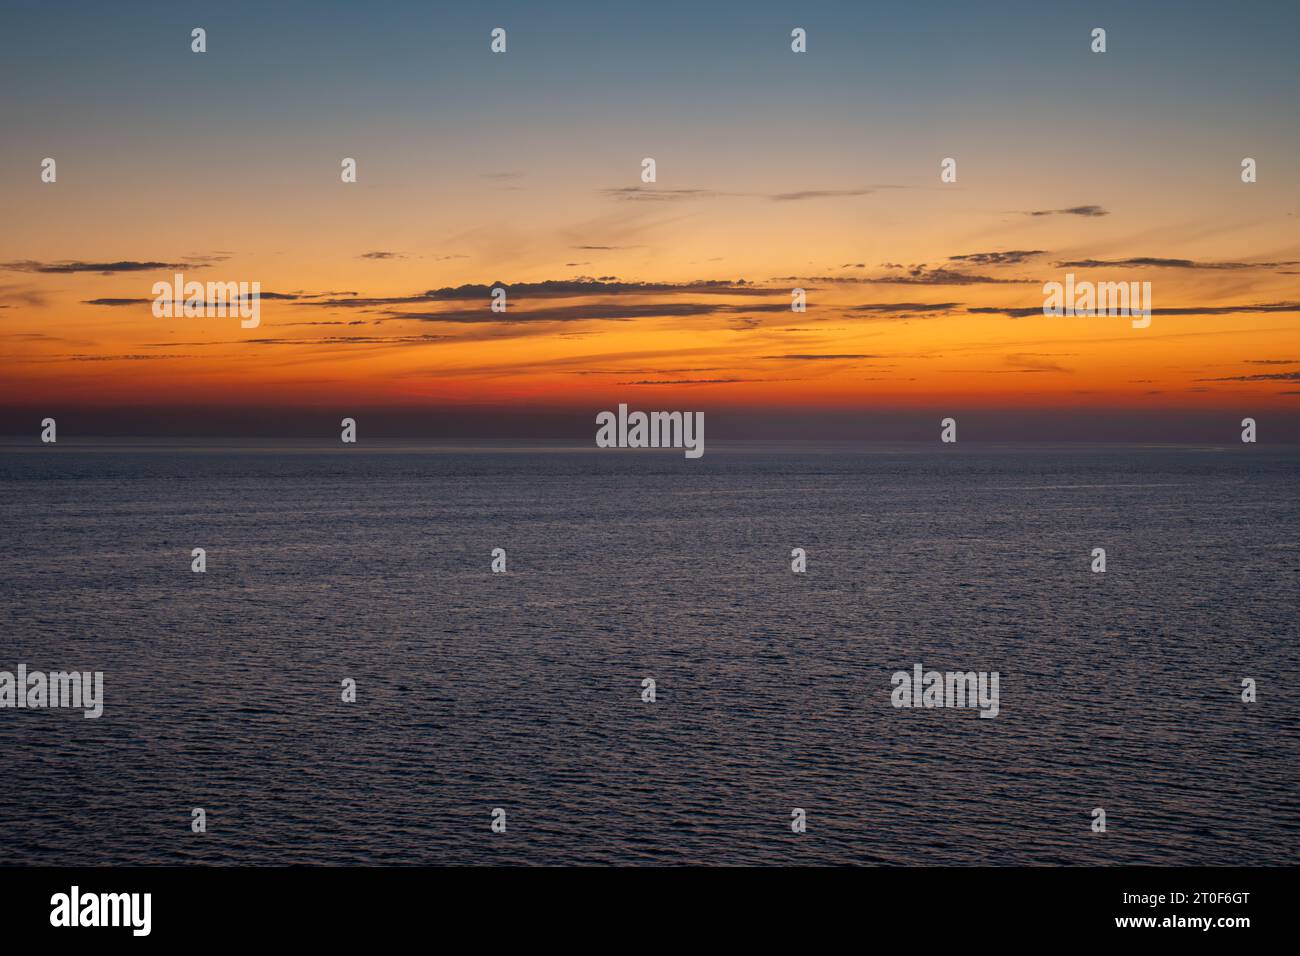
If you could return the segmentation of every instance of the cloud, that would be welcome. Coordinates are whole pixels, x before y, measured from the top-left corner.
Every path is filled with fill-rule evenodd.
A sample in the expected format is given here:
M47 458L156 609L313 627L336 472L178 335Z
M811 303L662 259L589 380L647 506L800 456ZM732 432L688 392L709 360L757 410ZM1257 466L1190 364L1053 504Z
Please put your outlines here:
M146 361L172 359L187 359L193 356L181 354L156 354L99 355L74 355L62 357L69 361L86 362L113 361Z
M600 191L609 197L626 201L640 201L669 202L715 198L726 194L711 190L699 189L662 189L637 186L606 188Z
M1225 382L1229 381L1248 382L1271 381L1300 381L1300 370L1290 372L1268 373L1259 374L1196 379L1196 381L1209 382Z
M1300 264L1292 261L1280 262L1199 262L1187 259L1148 257L1131 257L1111 260L1087 259L1059 262L1055 264L1059 268L1145 267L1214 270L1232 270L1276 267Z
M1038 280L1030 279L1000 278L961 272L940 267L931 270L923 265L910 267L910 274L903 276L860 277L856 276L777 276L771 281L838 284L932 285L1017 284L1036 284Z
M771 281L790 282L813 282L847 284L930 285L1016 284L1035 284L1037 279L1000 278L959 271L942 266L931 268L925 263L904 266L887 262L883 268L905 270L905 275L886 275L871 277L849 276L777 276Z
M288 338L280 337L254 338L241 340L250 344L271 345L298 345L315 346L319 345L376 344L380 345L423 344L447 340L450 336L430 334L420 335L386 336L329 336L321 338ZM190 343L194 344L209 344L207 343Z
M932 303L898 302L889 303L874 303L852 306L845 310L849 313L872 313L907 314L931 312L946 312L956 308L959 304L954 302Z
M857 360L882 358L885 356L866 354L786 354L784 355L772 355L762 356L762 358L772 360L810 361L831 360Z
M772 194L766 197L773 201L799 201L813 199L862 196L872 193L872 189L845 189L841 190L809 190Z
M1045 254L1045 250L1009 250L1003 251L987 252L950 256L949 261L967 262L979 265L990 265L1019 264L1035 257Z
M96 273L107 275L117 273L151 271L163 269L193 269L209 267L207 263L172 263L157 261L140 261L126 260L111 262L90 262L78 261L44 262L29 260L0 263L0 271L10 271L53 274Z
M575 298L589 296L704 294L754 296L788 295L788 290L759 287L743 279L731 280L701 280L679 283L620 282L579 277L573 279L520 283L467 284L455 287L444 287L410 295L305 301L298 304L317 307L376 308L432 302L473 301L490 302L493 288L506 288L510 298Z
M312 326L356 326L368 324L367 320L358 319L349 321L339 320L309 321L300 322L274 323L277 328Z
M1035 217L1058 215L1068 215L1084 217L1101 217L1110 213L1099 205L1082 205L1061 209L1031 211L1025 214Z
M595 368L573 369L571 373L578 376L599 375L609 376L628 375L663 375L722 371L726 366L707 366L703 367L678 367L643 369L639 368L625 369L611 369Z
M46 301L44 293L33 288L25 286L6 285L0 287L0 300L6 303L6 308L16 305L35 307L45 307Z
M82 304L95 306L118 307L133 306L153 303L155 298L119 298L109 297L86 300L82 300ZM301 301L321 294L310 295L302 293L259 292L257 298L261 300ZM251 295L247 297L237 296L230 299L227 305L238 305L252 299ZM206 302L200 301L194 306L201 309L206 307Z
M869 195L881 188L901 188L896 186L881 186L866 188L797 190L777 193L742 193L705 189L661 189L654 185L605 188L600 191L608 197L631 201L647 201L666 202L725 197L745 197L762 198L776 202L793 202L832 198L848 198Z
M386 251L373 251L361 254L358 258L377 260L403 259L407 257L396 252Z
M789 310L788 304L782 303L740 306L716 303L683 302L636 304L618 303L614 304L596 303L525 310L509 309L505 312L492 312L485 301L483 305L475 308L424 312L387 311L383 314L389 319L468 324L504 324L587 321L621 321L650 318L665 318L755 312L785 313Z
M1173 308L1151 308L1152 316L1229 315L1234 314L1283 313L1300 313L1300 302L1251 305L1210 306L1197 306ZM973 314L1002 314L1012 318L1023 318L1043 314L1043 305L1030 307L967 307L966 312Z
M1036 280L1016 279L1004 279L966 273L941 267L930 269L923 263L922 265L910 267L908 274L903 276L887 276L859 280L865 283L920 285L960 285L1017 283L1036 282Z
M1031 372L1059 372L1072 374L1073 370L1048 359L1052 356L1042 353L1013 353L1005 356L1005 362L1018 371Z
M689 379L667 380L647 380L618 382L619 386L666 386L699 385L729 384L760 381L767 381L760 379L744 379L732 378L730 379Z

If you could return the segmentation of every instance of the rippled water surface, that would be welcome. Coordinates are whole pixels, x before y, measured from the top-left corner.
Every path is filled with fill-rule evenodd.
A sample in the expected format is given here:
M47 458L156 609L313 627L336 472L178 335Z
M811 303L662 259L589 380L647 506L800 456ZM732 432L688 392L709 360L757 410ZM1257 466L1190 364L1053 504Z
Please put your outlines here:
M106 702L102 719L60 710L0 710L0 863L610 863L1223 864L1298 863L1300 452L1278 448L986 447L708 449L705 457L548 449L75 447L0 450L0 670L103 670ZM972 710L894 710L889 676L916 663L938 670L998 670L1001 714L989 721ZM807 574L790 573L791 548L808 550ZM490 573L492 548L507 549L508 574ZM1108 572L1089 572L1091 548L1106 548ZM1258 680L1258 703L1241 703L1241 678ZM190 572L191 548L207 549L207 574ZM206 808L208 832L190 833L191 808ZM1105 807L1109 832L1090 833L1092 808ZM507 833L489 831L492 808L507 809ZM791 808L807 810L807 833L790 832ZM341 702L340 680L356 679L358 702ZM641 680L656 679L658 702L642 703Z

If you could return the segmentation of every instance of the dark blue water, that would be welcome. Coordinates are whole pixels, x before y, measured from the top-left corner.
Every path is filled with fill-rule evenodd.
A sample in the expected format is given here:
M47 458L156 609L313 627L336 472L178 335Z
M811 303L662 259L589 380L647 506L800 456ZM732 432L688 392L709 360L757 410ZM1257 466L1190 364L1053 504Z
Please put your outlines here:
M0 863L538 863L1291 864L1298 863L1300 459L1297 449L1112 447L722 448L689 462L679 452L89 447L61 443L0 451L0 668L104 670L105 716L58 710L0 710ZM890 707L890 675L917 662L929 669L999 671L1000 715ZM808 549L808 573L790 573L790 548ZM507 549L508 574L490 573L492 548ZM1091 548L1107 549L1107 573L1089 572ZM191 548L207 549L207 573L190 572ZM208 832L190 832L191 808L206 808ZM1241 678L1258 681L1258 702L1241 703ZM807 833L790 832L791 808L807 810ZM1092 808L1106 808L1108 832L1090 832ZM359 701L342 703L340 680L357 680ZM489 830L492 808L507 809L507 832ZM656 678L658 701L641 702L643 677Z

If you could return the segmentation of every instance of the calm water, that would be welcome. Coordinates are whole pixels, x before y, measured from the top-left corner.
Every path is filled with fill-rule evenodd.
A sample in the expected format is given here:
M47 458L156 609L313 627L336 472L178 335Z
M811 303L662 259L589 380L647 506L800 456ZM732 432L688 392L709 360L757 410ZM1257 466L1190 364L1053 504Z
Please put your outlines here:
M698 462L670 452L83 447L0 449L0 668L104 670L106 707L99 721L68 710L0 710L0 863L538 863L1293 864L1298 862L1300 451L1261 447L726 449L715 443ZM889 675L918 662L937 670L999 670L1002 713L990 721L971 710L894 710ZM509 574L489 573L492 548L508 550ZM1107 548L1108 573L1089 573L1090 549ZM1240 703L1241 677L1258 680L1259 703ZM790 833L790 808L807 809L808 833ZM190 548L207 548L207 574L190 572ZM1106 808L1109 833L1090 833L1091 808ZM807 548L808 573L791 574L789 551ZM491 808L507 808L507 833L489 832ZM190 833L191 807L207 810L208 833ZM357 679L359 702L340 702L342 678ZM642 677L657 679L658 702L640 701Z

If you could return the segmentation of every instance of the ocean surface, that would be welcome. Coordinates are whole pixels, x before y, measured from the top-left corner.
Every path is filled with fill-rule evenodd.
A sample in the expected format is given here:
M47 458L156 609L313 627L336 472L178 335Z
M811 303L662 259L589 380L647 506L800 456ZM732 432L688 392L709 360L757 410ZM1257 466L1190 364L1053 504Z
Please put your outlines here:
M1295 864L1300 862L1300 449L1262 446L708 446L705 456L547 447L37 445L0 447L0 670L103 670L105 713L93 721L72 710L0 709L0 864ZM982 720L974 709L894 709L890 674L919 663L926 669L1000 672L1000 715ZM793 547L807 549L807 573L790 572ZM1106 548L1107 572L1090 572L1092 548ZM491 573L491 550L507 550L507 573ZM206 548L207 573L191 572L193 547ZM190 832L194 807L206 809L207 833ZM807 811L807 833L791 832L792 808ZM1256 679L1258 701L1242 703L1241 680ZM506 833L491 832L491 812L506 809ZM655 678L657 701L642 702L642 678ZM356 680L357 702L341 701L343 679ZM1106 810L1107 833L1091 832L1096 807Z

